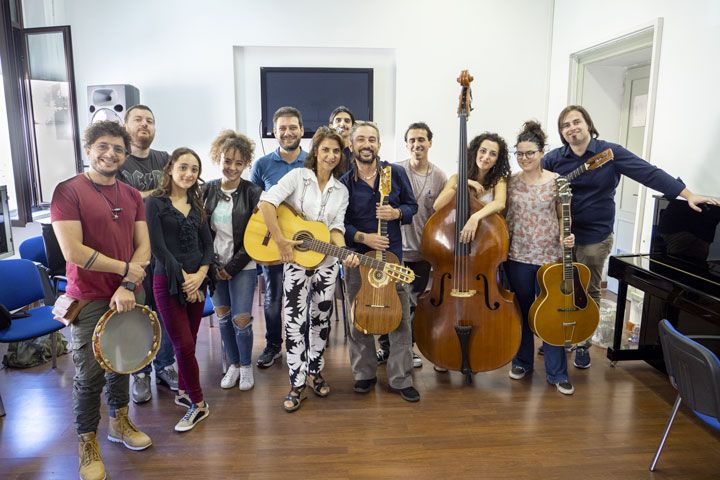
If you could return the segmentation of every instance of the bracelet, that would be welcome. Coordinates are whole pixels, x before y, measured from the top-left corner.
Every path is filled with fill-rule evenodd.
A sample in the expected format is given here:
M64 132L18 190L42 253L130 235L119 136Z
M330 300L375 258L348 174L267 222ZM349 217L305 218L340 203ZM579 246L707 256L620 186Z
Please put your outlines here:
M93 250L93 253L83 267L86 270L90 268L94 263L99 254L98 250Z
M125 262L125 267L123 275L122 273L122 278L125 278L127 275L129 271L129 262Z

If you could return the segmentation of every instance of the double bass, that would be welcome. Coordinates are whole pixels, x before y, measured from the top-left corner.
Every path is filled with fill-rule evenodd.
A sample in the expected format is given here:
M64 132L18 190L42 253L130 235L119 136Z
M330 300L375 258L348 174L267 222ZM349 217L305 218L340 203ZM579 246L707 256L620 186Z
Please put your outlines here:
M509 240L507 225L502 217L496 213L484 218L478 225L475 237L469 244L460 242L460 232L471 215L484 205L470 195L468 185L467 124L471 99L470 82L474 79L464 69L457 81L462 85L458 110L460 126L458 178L455 202L450 202L431 216L423 230L421 249L423 257L432 264L432 289L419 297L414 319L414 332L416 343L424 356L439 367L462 372L470 384L474 373L493 370L510 362L519 348L521 337L521 315L513 294L498 284L498 268L500 263L507 259Z

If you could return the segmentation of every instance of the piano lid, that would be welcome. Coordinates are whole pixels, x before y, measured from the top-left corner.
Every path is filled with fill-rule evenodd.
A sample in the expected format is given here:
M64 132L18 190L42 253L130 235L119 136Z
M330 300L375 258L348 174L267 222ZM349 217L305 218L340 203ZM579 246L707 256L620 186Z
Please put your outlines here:
M651 252L649 258L651 270L661 269L674 270L684 277L694 277L702 284L704 279L711 291L715 291L720 285L720 206L702 205L702 212L697 212L690 208L684 199L669 200L663 197L656 197L653 228L651 242Z

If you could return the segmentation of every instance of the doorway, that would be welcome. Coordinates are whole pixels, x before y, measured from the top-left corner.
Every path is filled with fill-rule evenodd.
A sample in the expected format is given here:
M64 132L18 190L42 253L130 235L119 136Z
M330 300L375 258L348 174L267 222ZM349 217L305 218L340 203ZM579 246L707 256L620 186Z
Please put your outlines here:
M572 54L568 103L584 105L591 114L602 139L622 145L643 159L651 161L652 128L654 118L656 86L662 28L662 17L652 24ZM646 188L632 180L623 176L615 194L616 211L614 228L615 236L611 254L638 253L649 250L649 244L642 239L642 228L644 221ZM617 280L609 278L606 287L617 294Z

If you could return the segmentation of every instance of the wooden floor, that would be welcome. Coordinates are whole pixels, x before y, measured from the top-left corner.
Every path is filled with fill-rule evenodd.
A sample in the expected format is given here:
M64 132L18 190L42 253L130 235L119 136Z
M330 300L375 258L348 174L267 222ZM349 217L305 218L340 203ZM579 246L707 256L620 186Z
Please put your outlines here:
M273 479L278 478L371 479L409 478L420 479L572 479L717 479L720 475L720 438L683 410L678 416L656 473L647 470L675 396L667 378L642 362L625 362L612 369L602 349L592 347L592 368L583 371L570 367L571 380L577 389L574 397L563 396L545 382L541 356L534 376L515 382L507 377L507 368L476 375L474 385L465 385L459 373L439 374L427 363L414 371L415 384L423 399L415 405L387 392L384 367L378 367L379 385L370 395L355 395L341 323L334 324L327 354L325 376L333 390L325 400L311 395L298 412L286 414L280 404L289 387L285 364L255 371L256 387L248 392L220 389L221 372L219 330L203 322L197 350L205 394L212 415L190 432L178 434L172 428L185 411L174 405L171 391L153 386L153 398L148 404L131 406L131 417L153 439L154 445L144 452L133 452L106 440L107 416L104 405L99 433L101 449L110 479L171 479L202 478ZM8 414L0 419L0 479L77 479L77 441L73 425L71 396L73 368L69 354L60 358L56 371L48 365L29 370L0 370L0 391ZM262 314L257 311L255 357L264 345Z

